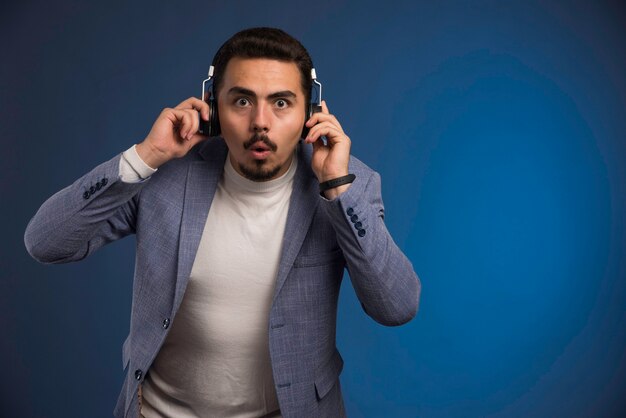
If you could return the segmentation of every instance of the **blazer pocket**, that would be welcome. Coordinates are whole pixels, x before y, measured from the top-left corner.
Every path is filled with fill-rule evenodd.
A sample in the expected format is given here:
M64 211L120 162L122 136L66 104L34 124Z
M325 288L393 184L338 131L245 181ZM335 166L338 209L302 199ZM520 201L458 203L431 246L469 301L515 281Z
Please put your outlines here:
M317 399L320 400L331 390L336 383L343 368L343 359L336 348L329 361L316 372L315 385Z
M327 253L323 253L306 255L300 255L295 259L293 264L295 268L311 267L329 264L342 260L343 256L342 252L338 247L337 249Z

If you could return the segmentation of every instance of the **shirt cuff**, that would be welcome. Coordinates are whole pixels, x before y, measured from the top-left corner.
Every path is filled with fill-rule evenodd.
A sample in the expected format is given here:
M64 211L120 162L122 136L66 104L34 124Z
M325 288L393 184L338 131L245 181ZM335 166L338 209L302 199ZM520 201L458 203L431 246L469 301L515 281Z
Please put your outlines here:
M135 183L140 182L148 178L158 170L154 169L146 164L139 155L136 150L136 145L134 145L124 152L120 161L119 173L122 181L128 183Z

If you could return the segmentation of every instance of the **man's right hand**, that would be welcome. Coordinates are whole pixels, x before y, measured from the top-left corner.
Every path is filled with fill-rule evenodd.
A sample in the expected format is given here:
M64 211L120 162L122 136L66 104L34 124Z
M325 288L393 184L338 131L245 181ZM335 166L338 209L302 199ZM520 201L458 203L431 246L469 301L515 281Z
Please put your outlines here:
M209 113L209 104L192 96L174 108L165 108L158 117L145 140L136 146L137 153L146 164L155 169L172 159L182 157L187 154L192 147L208 137L197 133L199 126L199 111L203 120L208 121Z

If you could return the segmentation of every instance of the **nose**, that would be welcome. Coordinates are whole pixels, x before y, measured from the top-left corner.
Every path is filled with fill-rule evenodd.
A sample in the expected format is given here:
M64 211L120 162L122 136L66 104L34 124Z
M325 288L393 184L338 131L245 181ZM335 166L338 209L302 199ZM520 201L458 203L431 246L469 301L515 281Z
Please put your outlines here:
M270 128L270 114L269 116L270 107L261 100L258 105L254 106L252 114L251 127L254 132L268 132Z

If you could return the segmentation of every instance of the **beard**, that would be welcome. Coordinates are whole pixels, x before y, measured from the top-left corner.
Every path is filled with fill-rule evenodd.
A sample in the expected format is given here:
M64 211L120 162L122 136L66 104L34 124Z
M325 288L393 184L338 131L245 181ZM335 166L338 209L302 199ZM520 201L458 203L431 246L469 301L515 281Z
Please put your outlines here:
M283 166L284 165L278 165L274 167L267 167L267 162L263 160L260 160L255 162L253 166L247 166L243 164L238 163L239 168L244 177L248 179L256 182L260 182L267 181L272 179L279 173Z
M248 179L257 182L267 181L272 179L280 172L284 165L280 164L273 167L269 166L268 160L255 160L253 164L247 165L240 163L238 165L241 173ZM243 144L245 150L249 149L259 142L263 143L265 145L274 153L277 149L277 145L272 141L271 141L267 135L255 133L252 137Z

